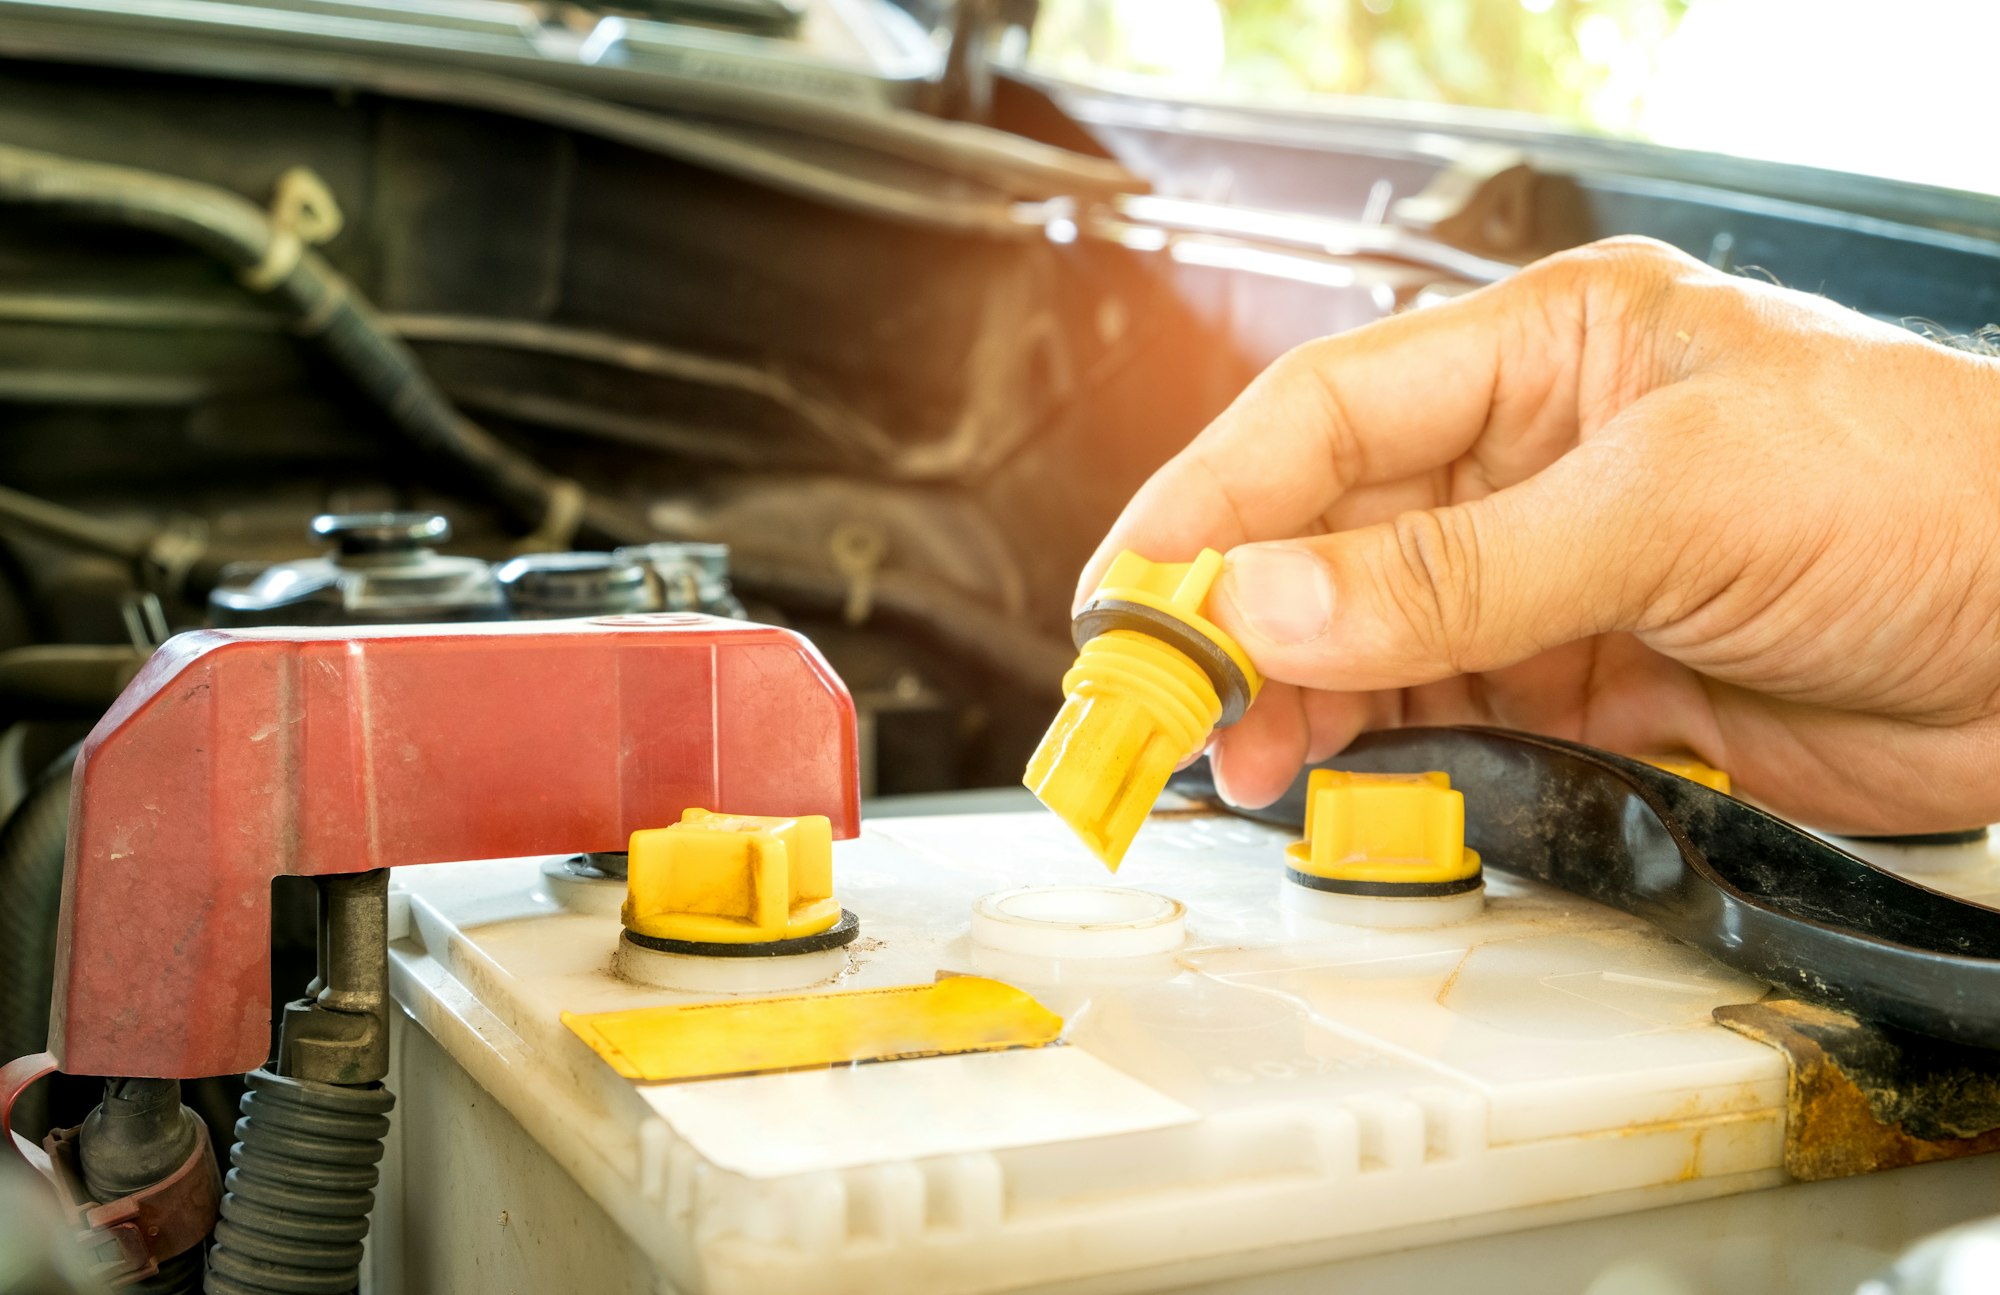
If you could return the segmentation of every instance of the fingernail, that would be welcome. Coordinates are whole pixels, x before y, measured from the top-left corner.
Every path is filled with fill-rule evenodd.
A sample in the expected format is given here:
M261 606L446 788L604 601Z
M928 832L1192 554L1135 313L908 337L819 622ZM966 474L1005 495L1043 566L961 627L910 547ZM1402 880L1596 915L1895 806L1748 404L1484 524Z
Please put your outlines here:
M1246 627L1271 642L1285 646L1306 643L1323 635L1330 627L1333 593L1326 566L1317 557L1303 550L1284 546L1243 546L1229 553L1220 592Z

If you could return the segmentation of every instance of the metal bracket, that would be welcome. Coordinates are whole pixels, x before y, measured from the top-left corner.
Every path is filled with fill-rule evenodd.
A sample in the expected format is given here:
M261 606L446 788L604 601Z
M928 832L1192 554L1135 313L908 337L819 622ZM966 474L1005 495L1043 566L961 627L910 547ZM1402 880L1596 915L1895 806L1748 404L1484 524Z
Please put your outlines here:
M337 876L402 865L622 848L632 830L677 821L686 808L724 803L741 814L827 814L838 838L858 831L855 723L851 696L808 642L771 627L686 614L408 627L298 627L182 634L156 653L87 740L77 762L48 1049L68 1072L180 1079L247 1071L269 1060L271 887L274 876ZM329 944L328 1022L292 1029L298 1055L332 1039L351 1054L376 1013L354 994L373 986L342 973L342 942Z
M388 1017L387 911L388 869L318 878L319 918L317 973L305 997L284 1006L277 1069L284 1075L330 1084L357 1085L384 1079L389 1060Z

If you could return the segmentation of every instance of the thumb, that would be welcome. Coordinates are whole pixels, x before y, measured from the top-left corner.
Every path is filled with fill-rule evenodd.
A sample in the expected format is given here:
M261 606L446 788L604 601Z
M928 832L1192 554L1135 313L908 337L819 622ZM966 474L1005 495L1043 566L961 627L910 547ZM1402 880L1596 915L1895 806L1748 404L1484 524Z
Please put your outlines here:
M1209 610L1212 620L1238 640L1266 677L1307 687L1351 691L1405 687L1510 665L1577 638L1641 626L1654 602L1667 594L1679 546L1655 486L1636 490L1637 474L1604 456L1578 449L1527 480L1479 500L1402 514L1394 521L1314 538L1240 546L1230 551Z

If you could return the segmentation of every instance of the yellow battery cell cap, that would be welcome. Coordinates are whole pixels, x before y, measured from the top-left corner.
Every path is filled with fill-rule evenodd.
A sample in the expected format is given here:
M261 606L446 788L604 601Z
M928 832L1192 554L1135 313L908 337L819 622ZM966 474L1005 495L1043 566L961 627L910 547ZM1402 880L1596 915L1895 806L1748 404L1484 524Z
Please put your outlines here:
M627 933L648 946L678 952L698 951L700 946L774 945L830 935L843 924L844 913L833 893L831 826L825 816L771 817L723 814L689 807L678 824L636 831L631 835L626 897L621 915Z
M1024 784L1110 868L1116 869L1177 765L1202 750L1213 730L1241 718L1263 681L1240 646L1203 615L1204 605L1224 563L1221 553L1207 549L1193 563L1156 563L1130 551L1120 552L1073 625L1079 655L1063 681L1064 703L1025 771Z
M1351 894L1411 897L1457 894L1478 888L1482 881L1479 855L1464 846L1464 801L1445 773L1372 774L1320 769L1309 775L1304 838L1286 850L1291 880L1317 890Z

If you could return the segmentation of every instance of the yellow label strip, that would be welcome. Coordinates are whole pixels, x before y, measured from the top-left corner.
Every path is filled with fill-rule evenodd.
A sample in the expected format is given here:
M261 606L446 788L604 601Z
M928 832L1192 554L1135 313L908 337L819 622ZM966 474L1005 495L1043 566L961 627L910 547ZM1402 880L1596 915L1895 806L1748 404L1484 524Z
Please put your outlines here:
M951 976L932 984L757 999L740 999L586 1014L562 1013L563 1022L622 1076L639 1081L676 1081L827 1067L846 1064L1043 1046L1059 1039L1063 1021L1026 993L1010 985L974 976Z

